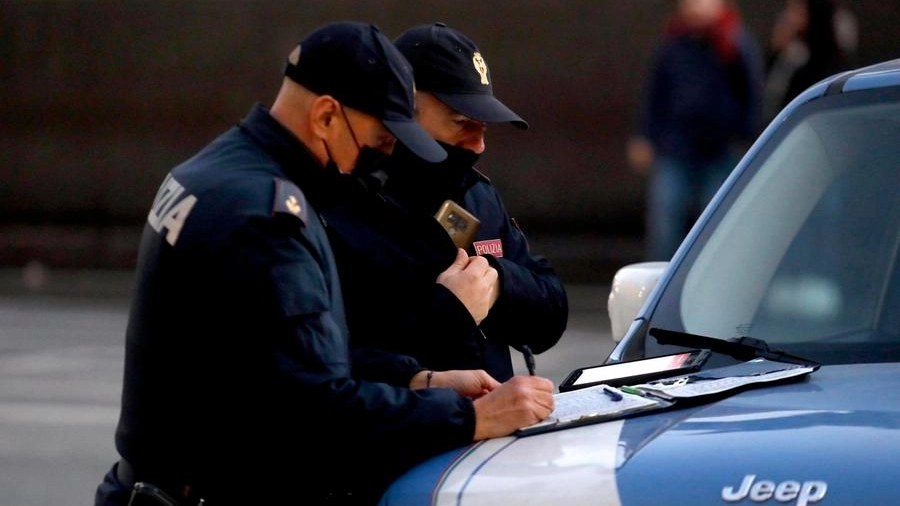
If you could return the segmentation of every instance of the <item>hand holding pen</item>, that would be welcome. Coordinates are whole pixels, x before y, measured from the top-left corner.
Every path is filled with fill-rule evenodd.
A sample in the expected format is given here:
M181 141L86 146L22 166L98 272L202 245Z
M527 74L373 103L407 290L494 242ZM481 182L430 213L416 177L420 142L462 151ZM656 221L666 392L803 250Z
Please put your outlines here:
M548 379L535 376L518 375L511 378L489 393L473 400L476 417L474 440L508 435L519 428L534 424L546 418L554 409L553 383Z

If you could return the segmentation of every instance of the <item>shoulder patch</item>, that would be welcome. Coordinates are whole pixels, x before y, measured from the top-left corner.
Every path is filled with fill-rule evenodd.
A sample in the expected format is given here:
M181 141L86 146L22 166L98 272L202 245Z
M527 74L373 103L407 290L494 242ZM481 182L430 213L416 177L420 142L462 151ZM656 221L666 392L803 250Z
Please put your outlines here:
M308 204L300 188L293 183L285 179L275 178L275 193L272 211L273 215L278 214L287 214L295 216L300 219L305 227L308 223Z

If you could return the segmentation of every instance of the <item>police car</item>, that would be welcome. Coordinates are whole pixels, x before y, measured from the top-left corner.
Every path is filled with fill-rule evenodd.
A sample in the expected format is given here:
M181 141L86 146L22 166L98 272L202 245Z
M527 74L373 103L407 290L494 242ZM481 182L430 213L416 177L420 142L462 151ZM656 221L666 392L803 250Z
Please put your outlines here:
M614 363L664 355L698 347L695 336L703 336L713 351L702 370L734 363L735 357L717 349L716 343L747 345L761 354L784 354L817 362L821 367L801 379L744 389L705 402L525 437L514 436L481 442L428 460L397 480L382 499L383 505L689 505L751 504L780 506L896 504L900 493L900 142L900 59L833 76L805 91L783 110L750 148L669 262L626 266L617 273L608 302L616 345L607 362Z

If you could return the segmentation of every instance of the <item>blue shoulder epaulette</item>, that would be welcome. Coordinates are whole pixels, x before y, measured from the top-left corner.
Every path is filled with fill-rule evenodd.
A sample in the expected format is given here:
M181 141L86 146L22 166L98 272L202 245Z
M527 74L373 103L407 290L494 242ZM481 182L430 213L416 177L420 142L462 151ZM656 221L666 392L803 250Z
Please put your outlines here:
M272 210L273 214L287 214L295 216L300 219L305 227L308 223L308 205L304 195L298 186L288 180L279 178L275 178L275 195Z

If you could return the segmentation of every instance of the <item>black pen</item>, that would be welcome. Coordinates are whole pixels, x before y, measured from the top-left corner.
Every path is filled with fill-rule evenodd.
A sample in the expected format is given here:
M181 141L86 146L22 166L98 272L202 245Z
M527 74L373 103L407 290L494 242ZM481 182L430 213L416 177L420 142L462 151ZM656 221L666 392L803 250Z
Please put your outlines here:
M611 399L612 401L617 402L622 400L623 398L621 394L608 388L609 387L604 386L603 389L604 393L608 395Z
M522 345L521 348L526 364L528 371L530 376L535 376L535 361L534 356L530 349L527 345Z

